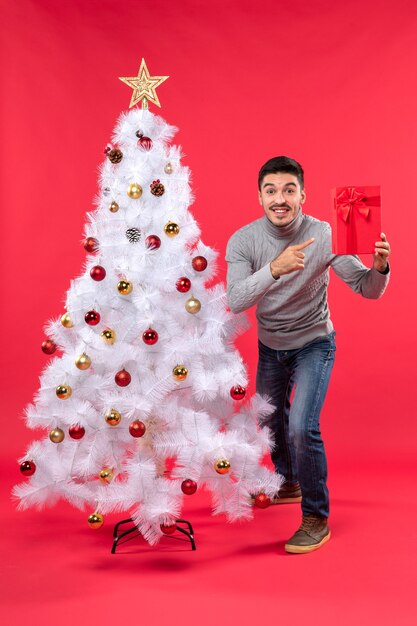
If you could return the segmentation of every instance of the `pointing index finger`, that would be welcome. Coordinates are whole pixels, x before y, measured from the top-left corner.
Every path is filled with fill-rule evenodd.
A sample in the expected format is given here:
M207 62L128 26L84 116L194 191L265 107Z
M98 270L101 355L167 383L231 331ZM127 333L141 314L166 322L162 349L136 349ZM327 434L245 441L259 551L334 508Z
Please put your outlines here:
M300 244L294 245L294 249L299 250L301 250L312 244L315 240L315 238L314 237L307 240L305 241Z

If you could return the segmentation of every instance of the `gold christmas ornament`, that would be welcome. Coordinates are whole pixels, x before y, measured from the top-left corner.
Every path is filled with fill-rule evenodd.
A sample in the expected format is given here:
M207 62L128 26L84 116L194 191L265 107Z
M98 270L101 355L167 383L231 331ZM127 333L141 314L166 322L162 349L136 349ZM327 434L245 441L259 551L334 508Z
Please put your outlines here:
M105 416L105 420L109 425L114 426L118 425L120 422L122 418L121 414L115 409L113 407Z
M100 334L100 336L106 344L111 345L115 344L116 338L116 332L113 330L108 328L108 329L103 330Z
M173 222L168 222L164 227L164 231L166 235L170 237L174 237L179 234L180 230L179 225Z
M67 385L59 385L56 389L56 394L59 399L67 399L71 396L72 392L71 386Z
M70 313L66 313L62 315L61 319L61 323L64 327L69 328L73 327L74 325L69 314Z
M50 440L54 443L59 443L63 441L65 436L65 434L63 430L57 427L50 431L49 436Z
M167 174L172 174L173 170L173 167L171 163L169 162L165 165L164 170L164 172Z
M142 58L140 68L137 77L119 77L119 79L133 89L133 93L130 101L129 108L134 106L141 101L142 109L148 109L148 100L159 107L161 106L157 95L156 90L163 82L169 78L168 76L150 76L145 60Z
M114 474L112 469L108 467L104 467L99 473L99 481L105 484L109 484L112 481Z
M188 374L188 369L183 365L178 365L173 368L173 375L176 380L181 381L186 379Z
M80 370L87 370L91 365L91 360L89 356L84 353L82 353L75 361L75 363L76 367Z
M227 474L230 472L231 466L230 462L226 459L219 459L215 462L214 467L215 471L220 474Z
M194 314L198 313L201 309L201 303L198 299L193 296L187 300L185 304L185 308L190 314Z
M117 202L116 201L112 201L109 207L110 212L115 213L119 210L119 206Z
M132 283L124 279L119 281L117 285L117 289L121 295L128 295L132 292L133 288L133 287Z
M128 188L127 195L132 199L137 199L141 197L142 193L142 187L137 183L131 183Z
M88 516L88 524L90 528L97 529L101 528L103 526L104 522L104 518L101 514L96 512Z

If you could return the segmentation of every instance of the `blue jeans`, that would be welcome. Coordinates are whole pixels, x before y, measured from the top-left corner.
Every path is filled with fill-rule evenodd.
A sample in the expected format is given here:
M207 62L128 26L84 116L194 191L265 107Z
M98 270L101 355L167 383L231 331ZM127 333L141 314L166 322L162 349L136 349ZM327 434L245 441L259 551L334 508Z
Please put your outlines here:
M324 402L334 362L336 346L334 331L327 336L319 337L298 349L288 350L274 350L264 345L259 341L259 358L256 384L257 392L270 398L276 410L270 415L263 419L262 424L268 426L272 431L274 446L271 457L277 471L290 483L300 482L302 493L302 515L317 515L328 518L329 512L329 496L326 484L327 476L327 462L319 424L320 413ZM291 402L291 393L295 387L295 392Z

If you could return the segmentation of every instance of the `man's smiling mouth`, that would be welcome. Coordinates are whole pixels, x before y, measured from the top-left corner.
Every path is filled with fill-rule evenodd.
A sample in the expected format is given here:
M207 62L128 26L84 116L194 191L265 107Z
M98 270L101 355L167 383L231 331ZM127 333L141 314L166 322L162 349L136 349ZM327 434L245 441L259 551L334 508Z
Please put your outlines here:
M278 215L283 215L287 213L290 209L285 207L271 207L271 211Z

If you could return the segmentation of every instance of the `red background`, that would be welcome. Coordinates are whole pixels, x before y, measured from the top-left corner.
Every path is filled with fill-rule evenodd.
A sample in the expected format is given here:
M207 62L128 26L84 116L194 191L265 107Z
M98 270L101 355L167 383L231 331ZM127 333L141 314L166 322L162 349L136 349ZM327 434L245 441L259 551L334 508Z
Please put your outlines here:
M305 169L307 198L305 211L321 219L330 220L330 189L339 185L382 185L383 228L392 246L392 279L382 301L363 300L332 275L329 298L332 317L337 331L338 357L322 420L333 484L342 476L349 492L370 488L370 476L395 477L392 489L415 472L416 433L415 384L416 324L416 215L415 168L417 84L417 5L411 0L337 2L328 0L252 1L78 0L17 0L2 4L1 190L2 354L2 432L0 452L10 476L6 489L19 480L15 462L33 436L18 418L36 390L45 358L40 349L44 321L61 313L69 282L81 269L85 253L80 245L85 212L90 210L97 187L97 169L119 113L127 109L132 91L117 78L135 75L144 56L151 74L171 76L158 90L163 118L180 129L174 141L182 145L192 174L196 201L191 210L202 228L202 240L219 251L220 279L225 277L224 251L228 238L238 228L261 215L256 184L258 168L269 158L282 153L298 159ZM256 331L254 326L238 343L254 380Z

